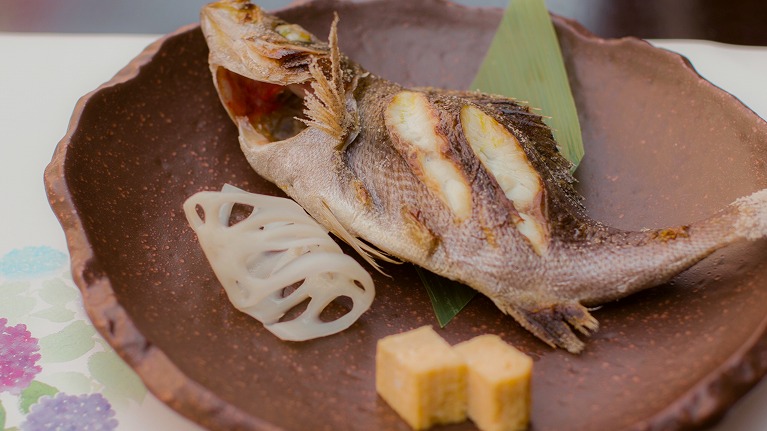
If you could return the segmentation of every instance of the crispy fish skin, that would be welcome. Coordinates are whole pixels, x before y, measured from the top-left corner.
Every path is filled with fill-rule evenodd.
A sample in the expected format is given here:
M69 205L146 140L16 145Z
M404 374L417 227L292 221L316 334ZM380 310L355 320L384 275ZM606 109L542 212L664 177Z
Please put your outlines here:
M255 171L277 185L326 227L357 248L372 251L358 237L389 254L468 285L492 299L497 306L546 343L576 353L585 347L575 332L587 335L598 329L598 323L586 309L665 282L718 249L741 239L759 239L767 234L767 190L740 199L705 220L682 226L638 232L621 231L587 218L569 172L570 164L559 153L550 131L539 116L510 99L478 93L423 88L407 89L370 74L338 51L335 21L327 43L243 0L223 0L202 8L201 22L210 50L210 66L221 100L240 131L241 148Z

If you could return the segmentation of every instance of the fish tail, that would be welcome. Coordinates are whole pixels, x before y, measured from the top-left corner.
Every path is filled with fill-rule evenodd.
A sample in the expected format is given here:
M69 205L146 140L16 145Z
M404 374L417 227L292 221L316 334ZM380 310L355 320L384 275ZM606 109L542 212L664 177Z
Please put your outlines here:
M576 291L590 293L577 297L547 304L534 301L518 301L512 306L501 307L514 317L523 326L548 344L557 347L562 347L573 353L579 353L583 347L575 332L588 335L598 330L598 324L582 304L600 304L666 282L672 277L700 261L714 252L735 242L745 240L756 240L767 237L767 188L738 199L710 217L690 225L647 231L641 245L622 249L622 260L629 263L617 273L612 265L604 265L597 263L616 257L602 254L584 255L582 261L595 263L583 265L590 268L602 268L608 273L598 274L592 279L592 284Z
M584 303L594 304L616 299L641 290L664 283L680 272L687 269L716 251L739 241L748 240L756 240L767 237L767 188L736 200L710 217L688 225L647 231L643 245L624 249L629 265L620 272L620 280L613 280L612 288L596 292L593 296L581 298ZM610 280L609 275L604 275L603 279Z

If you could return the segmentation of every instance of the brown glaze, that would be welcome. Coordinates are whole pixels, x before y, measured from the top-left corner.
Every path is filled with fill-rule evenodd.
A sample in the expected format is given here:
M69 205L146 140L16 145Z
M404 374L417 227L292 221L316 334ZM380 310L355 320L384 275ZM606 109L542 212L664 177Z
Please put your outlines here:
M280 342L253 320L232 308L210 269L182 212L182 201L198 190L219 188L227 182L254 192L279 193L252 172L239 150L235 130L217 100L206 63L207 49L198 27L188 27L155 43L107 84L82 99L45 175L50 201L67 234L74 276L94 324L158 397L184 415L212 429L407 430L406 426L374 392L374 343L383 336L435 322L427 296L411 266L386 267L393 279L374 274L378 295L372 307L352 328L338 335L302 343ZM601 327L580 357L552 350L534 338L482 297L478 297L440 334L453 344L483 333L496 333L535 357L532 430L657 429L694 429L713 421L767 372L767 241L740 244L717 253L667 284L596 310ZM575 23L555 18L583 127L587 153L578 175L590 214L617 227L636 228L678 224L705 216L740 196L767 186L767 124L735 99L699 77L684 59L633 39L602 40L589 35ZM470 9L438 1L380 0L357 4L324 0L282 11L282 17L325 35L334 9L341 17L339 36L342 50L376 74L406 84L466 88L501 17L498 10ZM474 429L470 421L443 429Z

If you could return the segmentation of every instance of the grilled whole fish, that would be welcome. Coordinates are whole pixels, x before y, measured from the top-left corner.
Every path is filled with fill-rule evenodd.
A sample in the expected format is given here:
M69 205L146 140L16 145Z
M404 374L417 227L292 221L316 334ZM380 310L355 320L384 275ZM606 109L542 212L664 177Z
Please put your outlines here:
M587 335L598 329L598 322L586 309L665 282L718 249L738 240L762 238L767 232L767 190L742 198L705 220L672 228L634 232L611 228L587 217L569 171L571 165L559 154L550 130L538 115L510 99L480 93L423 89L408 89L371 74L339 52L334 20L327 44L294 23L288 23L243 0L223 0L204 7L200 21L210 50L209 63L221 101L239 130L241 149L258 174L280 187L323 225L357 248L381 257L373 248L468 285L491 298L499 308L549 345L580 353L585 344L575 333Z

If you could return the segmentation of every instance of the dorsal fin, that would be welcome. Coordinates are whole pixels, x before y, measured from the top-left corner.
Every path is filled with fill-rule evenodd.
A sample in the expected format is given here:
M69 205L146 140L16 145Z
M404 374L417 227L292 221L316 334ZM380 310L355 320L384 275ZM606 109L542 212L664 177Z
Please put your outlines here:
M329 36L330 58L330 80L326 75L316 56L308 68L313 79L311 86L313 93L307 93L305 100L305 108L304 113L308 119L301 119L307 126L315 127L323 131L338 141L339 148L344 145L347 132L350 126L350 121L346 108L343 74L341 68L341 55L338 47L337 28L339 17L335 14Z

